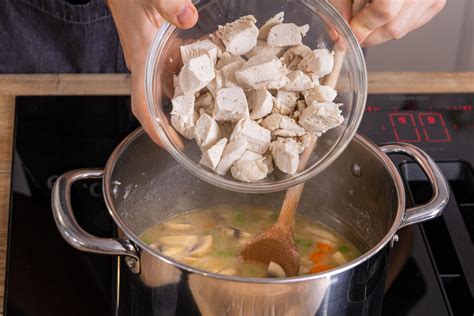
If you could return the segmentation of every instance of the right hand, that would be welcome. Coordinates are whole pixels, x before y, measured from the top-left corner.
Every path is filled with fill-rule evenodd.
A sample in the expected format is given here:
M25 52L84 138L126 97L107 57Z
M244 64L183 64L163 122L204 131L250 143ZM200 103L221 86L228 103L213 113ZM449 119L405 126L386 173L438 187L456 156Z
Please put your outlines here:
M152 117L148 111L146 102L145 93L144 75L146 60L149 48L155 34L163 21L165 20L183 29L191 28L197 22L198 14L196 9L190 0L107 0L117 29L124 53L125 59L127 66L131 72L131 93L132 111L152 140L161 146L161 141L153 126Z

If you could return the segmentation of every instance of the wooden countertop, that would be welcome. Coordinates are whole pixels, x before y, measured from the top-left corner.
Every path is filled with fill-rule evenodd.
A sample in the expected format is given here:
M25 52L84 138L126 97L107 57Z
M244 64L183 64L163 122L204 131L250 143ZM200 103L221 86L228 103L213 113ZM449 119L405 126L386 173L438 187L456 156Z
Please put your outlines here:
M130 77L126 74L58 74L26 75L0 75L0 315L3 315L3 305L5 273L9 207L10 203L10 187L12 152L13 133L15 96L38 95L128 95L130 91L129 86ZM474 72L454 73L422 72L377 72L369 74L369 93L454 93L469 92L474 93Z

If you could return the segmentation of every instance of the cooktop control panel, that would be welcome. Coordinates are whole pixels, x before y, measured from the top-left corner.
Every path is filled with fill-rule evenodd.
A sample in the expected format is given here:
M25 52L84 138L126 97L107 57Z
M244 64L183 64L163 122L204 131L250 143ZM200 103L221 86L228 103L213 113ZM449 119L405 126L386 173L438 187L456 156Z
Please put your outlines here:
M448 160L461 158L473 162L474 158L474 141L471 136L474 131L474 94L451 94L447 95L435 94L412 95L398 94L393 95L371 94L368 99L363 119L358 131L367 136L377 143L392 142L402 142L411 143L427 151L436 159Z

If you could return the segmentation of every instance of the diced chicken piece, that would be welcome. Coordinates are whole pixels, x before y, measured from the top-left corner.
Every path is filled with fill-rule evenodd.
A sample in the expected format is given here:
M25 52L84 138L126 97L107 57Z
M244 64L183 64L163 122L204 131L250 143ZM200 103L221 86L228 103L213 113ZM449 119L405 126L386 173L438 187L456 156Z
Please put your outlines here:
M297 101L296 110L299 111L301 113L307 106L306 102L303 100L299 100Z
M271 46L265 41L258 40L256 45L252 50L244 55L248 58L254 57L253 56L261 54L262 55L266 55L280 57L286 51L286 47L275 47Z
M263 179L267 176L268 172L267 165L263 162L263 158L252 160L249 161L247 160L237 160L233 165L231 169L231 173L233 177L241 181L246 182L255 182Z
M312 134L306 133L300 137L299 138L299 142L303 148L305 148L309 146L311 142L312 137L317 137L315 136L310 135Z
M273 135L285 137L290 137L301 136L305 134L305 130L294 120L288 116L284 116L280 114L275 113L266 117L262 122L262 126L267 129L271 131Z
M171 123L174 128L181 134L186 138L191 139L195 136L193 136L196 120L198 119L198 115L194 108L195 98L193 94L187 95L178 96L172 99L172 103L173 109L171 113Z
M296 71L291 71L287 76L288 80L288 83L282 88L288 91L295 91L297 92L302 91L313 88L314 84L311 78L300 70L294 70Z
M250 118L256 120L262 118L271 113L273 106L273 98L271 94L265 89L259 89L255 90L251 90L248 94L248 99L249 109L251 109Z
M254 152L250 150L246 150L239 159L240 160L246 161L250 161L258 159L262 159L263 157L261 154Z
M219 175L225 175L229 170L235 161L237 161L247 149L248 144L246 139L240 139L238 140L232 141L227 144L225 148L220 161L218 165L215 170Z
M328 86L324 86L320 85L321 86L317 86L312 89L305 91L302 92L303 95L307 104L311 104L315 101L320 102L333 102L337 95L337 91Z
M329 50L325 49L314 49L311 54L306 55L298 65L298 69L299 69L306 73L313 73L320 77L324 76L328 74L332 71L334 62L334 52L330 52Z
M283 54L281 58L282 62L286 65L287 69L292 70L296 70L298 66L298 65L303 59L307 55L312 53L312 52L311 48L305 45L301 44L296 46L289 49Z
M266 21L262 26L259 31L258 39L261 40L267 40L268 36L269 33L272 28L277 25L283 23L284 17L284 13L283 11L278 13L274 16Z
M224 121L226 122L219 122L220 126L221 133L222 137L225 137L229 139L233 131L235 125L236 124L229 121Z
M210 82L214 79L215 75L213 63L209 56L205 54L195 58L190 59L189 62L184 65L179 75L179 84L182 90L186 94L192 94L199 91L203 88Z
M246 61L235 61L233 62L228 64L222 67L220 71L221 71L222 75L222 86L225 88L233 87L238 86L238 84L236 78L235 73L244 66L245 62Z
M198 145L201 149L202 152L204 152L214 145L221 137L219 126L215 120L210 116L204 112L200 117L196 123L194 130L194 136Z
M223 88L223 78L222 74L220 70L216 70L215 73L215 77L211 82L207 84L207 88L214 98L214 100L217 96L217 91Z
M245 61L242 57L237 55L233 55L227 52L226 52L224 53L223 53L216 65L216 69L219 70L223 67L234 62L241 61L241 62L245 62Z
M254 47L251 51L244 55L248 58L250 58L257 55L263 55L281 57L286 50L286 47L275 47L271 46L265 41L257 41L257 46Z
M179 84L179 77L175 75L173 75L173 81L174 93L173 98L179 96L183 95L184 93L181 88Z
M226 146L228 141L227 138L222 138L215 144L206 151L203 154L201 158L200 163L209 168L213 170L215 170L215 169L220 161L224 150Z
M270 151L266 151L268 152L264 155L264 160L262 161L266 164L267 168L267 174L269 174L274 171L272 160L272 155Z
M195 103L195 110L199 112L201 116L204 112L212 116L213 114L214 104L214 100L212 94L208 92L207 92L200 95L196 98Z
M206 54L210 57L215 66L217 59L217 46L210 40L206 39L206 40L199 41L186 45L180 46L181 56L184 65L185 64L188 63L189 60L200 56Z
M300 117L299 124L304 127L307 131L311 132L319 136L328 130L341 125L344 119L341 114L341 110L338 107L342 104L338 104L331 102L326 102L324 103L312 102L302 113Z
M274 100L274 107L272 111L275 113L279 113L283 115L289 115L294 111L298 97L298 93L297 92L293 92L281 90L277 91L277 95Z
M309 29L309 25L304 25L299 27L293 23L282 23L276 25L270 29L267 39L267 43L272 46L280 47L298 45L302 43L302 37L305 36Z
M260 154L264 154L267 150L271 141L271 135L270 131L262 127L257 123L249 119L243 119L238 122L234 128L233 132L230 139L232 141L240 139L246 139L248 143L248 149L255 152Z
M286 76L287 72L286 69L278 58L274 56L261 55L257 55L250 58L246 64L236 73L236 78L239 84L244 88L249 88L258 89L262 88L269 89L278 89L285 85L288 80Z
M244 118L249 118L249 112L247 100L244 92L242 88L238 87L232 87L230 88L223 88L217 91L217 93L214 111L215 111L215 119L219 121L232 121L234 122Z
M217 31L209 35L209 39L216 45L217 49L217 55L219 59L225 52L226 50L226 48L219 36L217 35Z
M279 137L276 141L272 142L270 147L273 158L278 169L285 173L290 174L296 173L298 167L299 161L300 147L296 141L292 138L283 138Z
M226 51L232 54L237 55L242 55L246 53L256 46L259 31L255 24L256 20L253 16L249 15L240 18L231 23L227 23L225 26L220 26L216 32L216 34L221 40L226 47Z

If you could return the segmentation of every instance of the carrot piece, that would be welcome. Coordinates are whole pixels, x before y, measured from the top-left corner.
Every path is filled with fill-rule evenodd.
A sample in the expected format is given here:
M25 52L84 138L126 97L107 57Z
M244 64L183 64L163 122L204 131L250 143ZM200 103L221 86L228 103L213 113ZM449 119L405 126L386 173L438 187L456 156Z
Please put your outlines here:
M323 252L321 251L315 251L310 254L310 259L314 264L318 263L321 259L323 255Z
M312 273L317 273L322 272L328 270L330 270L332 267L329 265L322 264L320 265L316 265L311 268L309 272Z
M330 245L326 243L318 242L316 244L316 248L320 249L323 252L328 253L332 251L333 251L333 247Z

